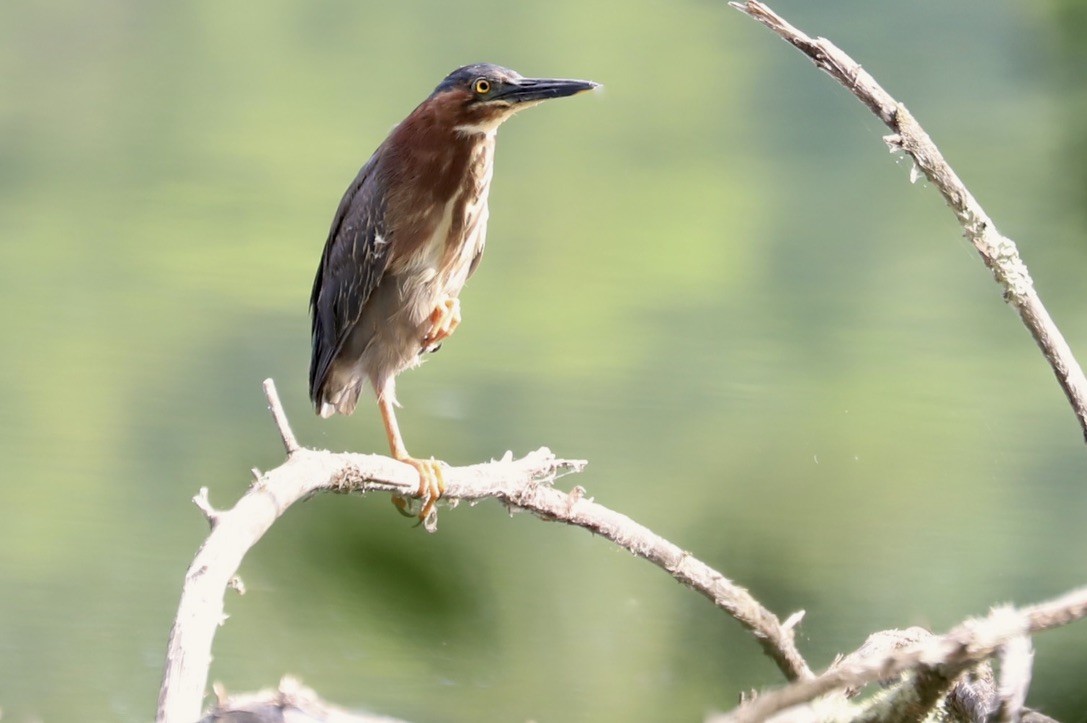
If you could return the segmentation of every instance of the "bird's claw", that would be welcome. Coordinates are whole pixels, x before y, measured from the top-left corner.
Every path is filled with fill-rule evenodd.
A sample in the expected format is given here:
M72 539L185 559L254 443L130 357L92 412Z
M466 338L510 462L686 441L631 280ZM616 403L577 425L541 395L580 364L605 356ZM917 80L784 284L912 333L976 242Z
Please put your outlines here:
M461 320L460 305L459 298L447 297L431 313L429 319L431 327L422 340L423 349L435 350L438 345L455 331Z
M420 482L416 496L422 503L420 511L416 514L412 512L410 501L404 496L394 496L392 500L399 512L405 516L415 516L428 532L435 532L437 528L437 515L436 504L445 491L444 475L443 471L445 463L439 460L431 459L419 459L408 457L399 460L414 467L419 474Z

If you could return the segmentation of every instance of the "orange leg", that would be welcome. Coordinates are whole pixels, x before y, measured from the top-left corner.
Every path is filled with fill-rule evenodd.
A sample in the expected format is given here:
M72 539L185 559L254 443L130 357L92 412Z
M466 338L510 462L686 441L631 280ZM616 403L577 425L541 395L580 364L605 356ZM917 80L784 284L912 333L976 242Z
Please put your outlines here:
M430 530L433 525L432 515L436 518L436 503L445 491L445 486L442 468L444 463L433 459L425 460L411 457L406 450L395 415L393 404L383 393L378 396L378 402L388 439L392 456L396 459L414 467L419 474L420 482L417 496L423 502L417 518ZM393 502L403 514L407 514L407 504L403 498L394 497Z
M452 297L446 297L431 313L429 319L431 327L422 340L422 344L425 349L433 347L452 335L461 320L460 306L459 299Z

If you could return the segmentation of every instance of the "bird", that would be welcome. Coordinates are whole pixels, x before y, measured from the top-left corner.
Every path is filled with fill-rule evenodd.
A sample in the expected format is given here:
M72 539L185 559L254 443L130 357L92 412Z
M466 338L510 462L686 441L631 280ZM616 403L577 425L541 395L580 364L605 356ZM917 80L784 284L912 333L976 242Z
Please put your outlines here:
M419 476L420 521L430 530L436 523L436 503L444 492L443 462L409 455L396 419L396 376L417 366L455 331L461 320L459 294L479 263L484 250L497 128L517 112L547 100L575 95L599 87L594 81L556 78L527 78L510 69L485 62L455 69L387 135L348 187L334 215L312 287L310 303L312 350L309 378L310 397L320 417L352 414L366 385L375 393L392 457L415 468ZM393 498L402 513L412 514L404 497Z

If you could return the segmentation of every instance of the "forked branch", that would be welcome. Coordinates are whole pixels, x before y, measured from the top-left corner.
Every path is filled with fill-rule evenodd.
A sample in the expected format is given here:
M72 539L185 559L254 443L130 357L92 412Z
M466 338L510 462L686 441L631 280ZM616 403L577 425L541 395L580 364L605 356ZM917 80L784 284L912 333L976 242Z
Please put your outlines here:
M752 723L765 720L774 714L837 690L856 689L874 681L890 679L909 671L920 671L929 675L916 677L924 684L924 678L936 676L943 680L952 680L965 670L1010 648L1012 655L1023 656L1023 637L1066 625L1087 616L1087 588L1080 588L1056 599L1017 610L1009 607L996 608L987 617L964 622L943 636L934 636L888 654L852 656L816 677L764 693L727 715L713 719L713 723ZM1029 676L1019 661L1013 674L1019 678L1007 693L1001 691L1001 708L1007 705L1022 706L1022 677ZM892 720L888 714L858 720Z

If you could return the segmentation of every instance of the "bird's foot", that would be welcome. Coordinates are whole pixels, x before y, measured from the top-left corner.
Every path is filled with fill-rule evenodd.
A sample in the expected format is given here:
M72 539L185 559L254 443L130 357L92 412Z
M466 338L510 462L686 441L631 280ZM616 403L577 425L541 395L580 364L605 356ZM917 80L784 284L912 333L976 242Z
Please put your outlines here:
M393 503L404 516L415 516L428 532L435 532L437 528L437 515L436 504L445 491L445 486L443 470L445 463L439 460L429 459L418 459L410 457L403 457L398 460L414 467L419 472L420 482L416 496L423 503L417 515L411 511L411 503L407 498L395 495L392 499Z
M452 297L446 297L432 312L429 317L431 328L423 338L422 343L424 349L433 349L453 333L461 321L460 304L459 299Z

